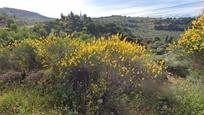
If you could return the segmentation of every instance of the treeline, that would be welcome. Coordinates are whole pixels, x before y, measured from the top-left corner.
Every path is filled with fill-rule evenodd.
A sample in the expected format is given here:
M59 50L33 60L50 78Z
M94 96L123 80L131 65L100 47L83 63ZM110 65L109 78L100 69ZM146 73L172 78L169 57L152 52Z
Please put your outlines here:
M81 32L85 34L86 34L98 37L101 36L107 36L115 34L120 33L124 35L130 35L131 32L127 29L123 27L123 28L119 26L114 23L109 23L105 24L101 23L97 23L85 14L83 15L77 15L71 12L68 16L61 14L61 18L54 21L49 22L42 24L44 25L40 24L35 25L34 30L34 32L40 33L42 36L46 36L50 34L51 33L55 33L58 35L69 34Z
M191 23L194 18L188 17L190 18L177 18L179 19L175 18L170 18L158 20L154 23L156 24L154 28L157 30L161 30L176 31L183 31L188 28L191 24Z
M20 40L27 38L31 38L36 39L42 37L44 38L51 34L54 34L58 36L63 36L68 34L72 34L73 37L78 37L83 39L87 39L94 36L96 37L105 36L107 37L112 35L115 34L119 33L125 36L131 36L131 32L127 29L119 26L114 23L108 23L106 24L102 23L98 23L92 20L91 18L84 14L85 15L77 15L71 12L71 13L66 16L62 14L60 19L57 19L53 21L45 22L39 22L32 26L23 26L18 23L16 18L5 15L0 17L0 22L2 22L2 28L0 28L0 44L3 45L7 45L15 40ZM7 17L5 20L5 16L8 16Z

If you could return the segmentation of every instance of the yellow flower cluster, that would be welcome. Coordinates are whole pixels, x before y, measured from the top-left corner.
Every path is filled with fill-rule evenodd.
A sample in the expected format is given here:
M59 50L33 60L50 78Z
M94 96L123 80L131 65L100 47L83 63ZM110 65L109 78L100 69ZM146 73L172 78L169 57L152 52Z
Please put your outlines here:
M185 31L184 34L182 34L179 40L173 44L172 43L171 47L176 48L181 48L185 50L186 52L191 53L195 51L200 51L204 49L204 12L202 15L197 18L197 19L192 22L192 27Z
M66 68L72 66L76 66L82 64L87 64L93 67L100 66L101 64L105 64L113 68L123 77L123 76L127 76L131 77L144 72L150 72L156 76L162 73L162 63L158 63L154 61L150 61L148 52L146 51L144 47L137 44L131 43L124 41L119 40L120 36L116 35L109 38L107 39L103 38L90 42L82 42L78 43L78 47L71 54L67 54L64 58L59 61L58 65L63 68Z
M107 38L100 38L96 40L90 41L83 41L77 38L73 38L69 36L62 38L51 36L45 39L26 39L21 41L17 41L13 44L10 45L8 49L13 49L24 46L30 46L24 48L31 48L36 55L32 55L40 63L38 67L52 71L53 74L62 78L66 77L75 78L82 81L88 77L89 82L88 82L86 94L84 97L90 112L93 112L97 110L99 105L103 104L103 99L101 98L104 94L109 88L113 82L118 82L114 84L118 84L126 86L132 85L134 88L141 87L141 82L147 78L154 78L161 75L163 66L163 61L156 61L152 59L150 54L144 47L137 44L121 40L119 35L117 35ZM87 72L80 71L82 69Z
M74 39L69 36L64 38L60 38L53 36L51 36L45 39L27 39L22 41L18 41L11 46L14 48L19 46L22 44L27 44L31 46L36 53L38 57L41 61L43 67L50 67L62 72L64 68L69 68L74 66L78 66L84 64L88 65L90 68L99 66L104 64L112 68L120 74L120 76L128 76L130 77L140 75L147 72L154 74L151 76L158 76L162 71L162 63L155 62L150 60L148 51L144 47L137 44L132 43L125 41L121 41L119 35L116 35L109 38L101 38L97 40L94 40L90 42L81 41L80 39Z

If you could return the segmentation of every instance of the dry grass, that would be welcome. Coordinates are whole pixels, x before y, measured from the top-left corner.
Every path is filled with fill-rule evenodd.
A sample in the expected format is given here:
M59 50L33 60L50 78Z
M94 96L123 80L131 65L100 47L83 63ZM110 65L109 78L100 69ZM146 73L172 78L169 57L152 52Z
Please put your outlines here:
M25 73L24 72L20 72L10 71L0 76L0 81L5 83L6 82L19 82L25 79Z

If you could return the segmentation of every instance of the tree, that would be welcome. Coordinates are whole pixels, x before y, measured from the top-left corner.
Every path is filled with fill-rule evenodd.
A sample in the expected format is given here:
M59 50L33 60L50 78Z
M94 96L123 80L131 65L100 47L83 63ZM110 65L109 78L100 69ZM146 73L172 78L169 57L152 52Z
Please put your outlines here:
M7 23L7 27L10 29L14 31L17 31L17 25L14 19L8 19Z

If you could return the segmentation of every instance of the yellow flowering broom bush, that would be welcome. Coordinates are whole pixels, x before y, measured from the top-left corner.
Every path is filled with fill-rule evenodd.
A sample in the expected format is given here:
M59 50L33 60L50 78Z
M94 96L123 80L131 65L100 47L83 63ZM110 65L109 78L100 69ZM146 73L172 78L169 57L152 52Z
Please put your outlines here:
M55 105L65 107L59 109L76 111L80 113L95 114L98 112L98 114L105 111L111 107L106 106L112 98L125 94L132 92L142 93L142 87L141 89L142 82L146 79L157 80L162 74L163 65L164 61L157 61L152 59L150 54L144 47L137 44L128 42L124 40L122 42L119 35L115 35L109 38L99 38L99 39L87 42L76 38L73 38L69 36L62 38L51 36L45 39L26 39L22 41L17 41L6 49L13 51L22 47L23 46L29 46L31 49L32 55L30 58L22 59L24 63L33 58L36 62L40 61L40 64L34 65L41 69L51 70L50 79L46 86L48 92L49 90L54 95L56 95ZM31 69L25 67L23 69Z
M28 40L26 40L22 42L20 41L16 41L16 42L5 47L1 47L0 50L0 69L1 67L0 74L3 70L7 71L5 70L12 71L10 70L17 71L23 71L28 70L26 71L31 71L35 69L40 69L41 64L39 59L32 46L26 42L24 42Z
M175 59L184 61L186 63L185 64L180 61L179 63L183 63L181 64L188 69L187 71L183 70L183 71L180 70L179 72L183 72L188 74L187 78L178 82L175 86L175 89L173 90L174 96L173 96L175 101L176 99L177 104L174 109L174 113L177 114L185 114L200 115L204 114L204 103L203 90L201 87L204 85L199 83L202 81L203 72L203 68L204 60L203 62L204 54L204 13L203 13L192 22L192 26L183 33L177 41L170 45L170 49L173 50L176 55ZM169 62L173 63L173 60Z
M197 19L192 22L192 27L187 30L181 35L180 39L173 44L172 43L171 47L179 49L180 48L184 50L185 52L190 53L203 51L204 47L204 13L200 15Z

